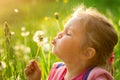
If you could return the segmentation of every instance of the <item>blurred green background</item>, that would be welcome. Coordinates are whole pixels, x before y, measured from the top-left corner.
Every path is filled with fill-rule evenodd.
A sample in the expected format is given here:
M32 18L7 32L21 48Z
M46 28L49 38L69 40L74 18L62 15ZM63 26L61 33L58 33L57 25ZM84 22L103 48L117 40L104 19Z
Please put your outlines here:
M60 61L55 56L51 54L51 41L56 35L59 30L58 29L58 28L63 29L64 24L71 15L72 12L73 14L73 9L81 4L86 6L87 7L93 7L97 9L98 11L102 13L112 21L113 21L115 29L116 29L118 33L119 39L118 45L116 46L114 50L115 54L115 60L114 64L115 70L114 74L115 80L120 80L120 54L119 56L120 50L120 0L0 0L0 62L0 80L23 80L25 79L24 74L24 69L29 60L33 59L36 54L37 46L32 39L34 34L37 30L42 30L45 34L45 38L46 36L48 40L47 45L49 46L42 46L43 50L44 51L41 50L37 59L42 68L43 72L42 80L44 80L47 78L49 71L51 67L53 62ZM9 43L6 42L6 39L4 25L5 22L7 22L9 28L13 35L11 36L10 37ZM58 19L55 18L55 13L59 14L58 15ZM27 35L22 35L22 34L26 34ZM5 66L2 65L4 64Z

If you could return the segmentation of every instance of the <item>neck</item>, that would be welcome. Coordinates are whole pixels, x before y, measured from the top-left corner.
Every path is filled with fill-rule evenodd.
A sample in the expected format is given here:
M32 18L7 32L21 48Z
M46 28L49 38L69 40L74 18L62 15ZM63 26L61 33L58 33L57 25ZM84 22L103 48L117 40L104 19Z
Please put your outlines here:
M73 61L75 62L72 62L68 63L70 62L66 63L65 64L67 68L67 71L65 76L65 80L70 80L84 71L87 67L86 65L87 65L85 62L75 61L77 62Z

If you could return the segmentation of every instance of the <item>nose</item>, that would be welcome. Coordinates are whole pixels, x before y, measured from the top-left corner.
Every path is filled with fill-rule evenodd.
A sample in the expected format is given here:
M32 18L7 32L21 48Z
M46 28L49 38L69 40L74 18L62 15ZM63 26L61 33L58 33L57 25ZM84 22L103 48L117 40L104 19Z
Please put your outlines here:
M61 39L63 35L61 31L60 33L56 34L58 35L53 39L52 44L55 45L57 40L57 39Z
M58 39L62 38L63 34L62 36L62 32L58 33L57 37Z

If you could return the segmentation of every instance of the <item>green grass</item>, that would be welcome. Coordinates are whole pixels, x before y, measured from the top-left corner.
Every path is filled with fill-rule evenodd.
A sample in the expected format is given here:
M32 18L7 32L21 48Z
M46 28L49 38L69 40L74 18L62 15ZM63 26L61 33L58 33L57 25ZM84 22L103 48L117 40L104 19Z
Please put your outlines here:
M120 24L118 24L120 17L120 7L119 5L120 1L118 0L92 0L68 0L67 4L62 1L64 0L58 0L58 2L53 0L46 0L42 1L36 0L37 2L33 4L33 2L31 1L29 1L23 4L23 3L20 4L16 7L16 6L12 6L12 7L9 5L8 11L6 7L0 14L0 40L0 62L4 62L6 65L6 67L0 65L0 80L19 80L18 77L21 80L25 80L24 71L25 66L26 66L31 59L34 59L35 55L36 55L37 47L36 43L33 41L33 37L34 33L38 30L41 30L45 32L45 37L49 38L48 39L48 41L43 45L49 44L49 49L45 48L45 46L42 46L37 57L37 61L38 61L42 71L42 80L46 80L47 77L51 67L54 62L59 61L59 59L54 56L51 51L52 46L51 43L52 40L61 29L63 29L64 24L67 20L73 11L73 8L80 5L82 3L88 7L93 7L97 8L100 12L104 14L108 17L114 22L115 28L118 32L118 35L120 35L120 29ZM120 54L119 56L120 50L120 36L119 37L119 42L114 51L115 53L115 60L114 64L115 68L115 72L114 74L115 80L119 80L120 74L120 67L119 69L120 63ZM7 39L4 35L4 21L7 21L10 31L16 32L15 33L15 34L10 36L9 44L6 40ZM22 26L26 28L25 32L27 31L31 33L27 36L21 36L22 31L21 30ZM59 21L56 20L54 14L56 12L60 13L59 14ZM17 8L19 11L20 12L16 13L12 10L15 8ZM1 68L2 66L2 70Z

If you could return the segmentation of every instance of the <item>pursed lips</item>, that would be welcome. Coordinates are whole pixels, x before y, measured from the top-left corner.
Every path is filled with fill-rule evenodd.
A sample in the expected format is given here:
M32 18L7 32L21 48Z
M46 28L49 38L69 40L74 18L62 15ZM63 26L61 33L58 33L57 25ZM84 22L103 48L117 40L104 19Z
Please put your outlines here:
M56 39L53 39L52 42L52 43L55 47L56 43Z

